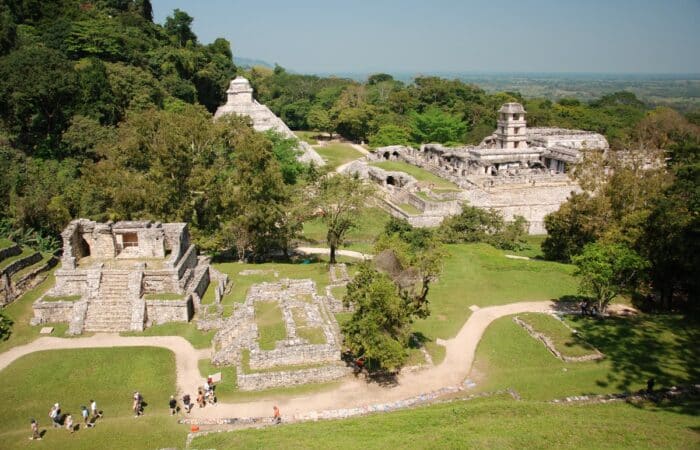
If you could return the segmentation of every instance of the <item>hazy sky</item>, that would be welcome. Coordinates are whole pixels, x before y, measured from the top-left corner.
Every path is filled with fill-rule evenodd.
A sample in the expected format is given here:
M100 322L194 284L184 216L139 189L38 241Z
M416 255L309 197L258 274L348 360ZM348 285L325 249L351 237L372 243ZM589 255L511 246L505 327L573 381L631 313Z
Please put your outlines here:
M301 72L426 72L451 71L550 72L657 73L700 73L700 0L390 0L227 0L152 0L155 19L160 24L177 7L195 18L193 27L201 42L208 43L221 36L231 41L234 55L260 59Z

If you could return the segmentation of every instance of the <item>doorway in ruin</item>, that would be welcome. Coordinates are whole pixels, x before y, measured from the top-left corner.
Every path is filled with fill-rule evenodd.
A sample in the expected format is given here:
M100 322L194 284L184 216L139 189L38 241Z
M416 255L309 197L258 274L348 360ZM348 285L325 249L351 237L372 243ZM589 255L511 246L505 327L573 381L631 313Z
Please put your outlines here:
M138 234L136 233L126 233L122 234L122 248L124 249L134 247L138 247Z
M383 157L383 159L388 160L390 159L390 153L388 152L384 152Z
M396 182L393 176L388 176L386 180L386 184L389 185L395 186L396 184Z

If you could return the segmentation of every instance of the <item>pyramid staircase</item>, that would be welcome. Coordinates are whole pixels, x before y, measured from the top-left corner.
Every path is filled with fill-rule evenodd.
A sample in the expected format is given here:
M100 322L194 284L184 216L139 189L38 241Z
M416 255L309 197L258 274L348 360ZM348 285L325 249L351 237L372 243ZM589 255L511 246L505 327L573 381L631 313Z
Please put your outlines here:
M99 289L99 295L89 303L84 324L84 331L91 332L117 332L130 330L132 318L132 303L129 288L129 271L103 271Z

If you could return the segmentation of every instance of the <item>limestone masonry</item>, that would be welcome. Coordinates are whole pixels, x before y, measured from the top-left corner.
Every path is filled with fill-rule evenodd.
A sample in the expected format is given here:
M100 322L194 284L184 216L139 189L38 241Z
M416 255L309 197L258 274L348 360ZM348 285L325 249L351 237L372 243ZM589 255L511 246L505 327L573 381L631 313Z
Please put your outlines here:
M194 245L190 244L186 223L163 223L147 221L130 221L99 223L84 219L79 219L71 222L62 233L63 247L61 266L55 273L56 285L34 303L32 324L68 322L70 334L79 334L85 331L142 331L145 326L175 321L188 322L200 305L200 300L209 283L209 264L207 258L198 257ZM167 299L159 298L157 294L167 294Z
M215 119L219 118L225 115L232 114L243 116L248 116L252 121L254 129L261 132L273 130L288 138L298 139L283 121L272 112L268 107L257 102L253 97L253 90L248 80L240 76L231 81L229 89L227 91L227 101L225 105L219 107L215 113ZM312 147L305 142L299 141L298 147L302 152L298 159L303 162L312 162L318 166L326 165L324 161Z
M566 173L568 166L581 160L587 151L607 151L608 143L604 136L592 132L554 128L527 128L524 108L519 103L507 103L500 107L496 131L476 146L450 148L437 144L426 144L417 149L401 146L379 148L364 160L347 165L345 173L356 173L380 185L384 193L384 207L393 215L407 219L413 226L436 226L447 216L459 213L463 204L499 210L508 221L519 214L529 221L529 233L536 234L545 233L544 218L547 214L556 211L572 192L577 192L581 189ZM399 161L423 168L454 183L458 189L437 189L429 183L419 181L404 172L384 170L371 164L384 160ZM407 205L418 213L407 212L402 205Z

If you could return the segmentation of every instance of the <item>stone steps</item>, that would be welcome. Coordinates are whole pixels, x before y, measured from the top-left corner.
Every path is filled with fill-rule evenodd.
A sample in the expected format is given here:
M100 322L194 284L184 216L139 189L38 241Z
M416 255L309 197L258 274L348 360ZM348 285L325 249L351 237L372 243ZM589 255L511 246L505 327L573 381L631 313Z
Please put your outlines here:
M85 319L85 331L97 332L120 331L126 331L130 330L132 312L130 302L122 301L117 302L107 301L98 301L89 304Z

